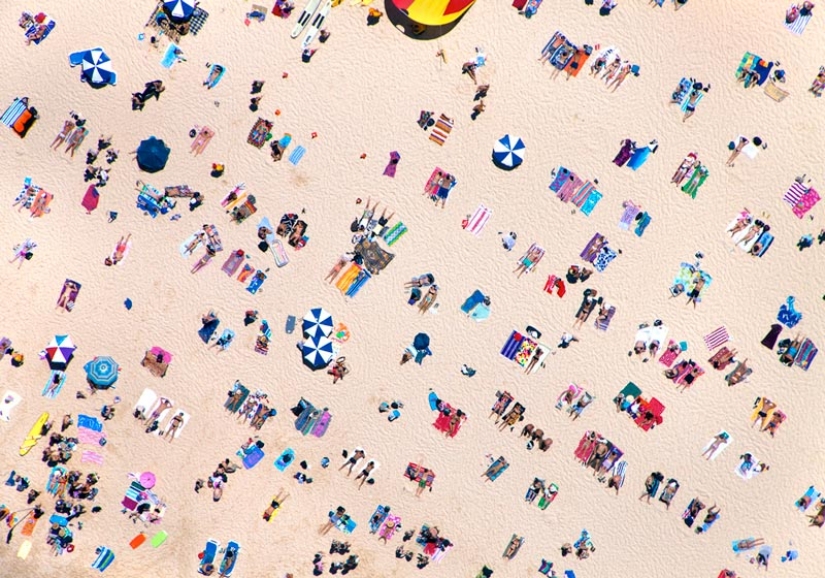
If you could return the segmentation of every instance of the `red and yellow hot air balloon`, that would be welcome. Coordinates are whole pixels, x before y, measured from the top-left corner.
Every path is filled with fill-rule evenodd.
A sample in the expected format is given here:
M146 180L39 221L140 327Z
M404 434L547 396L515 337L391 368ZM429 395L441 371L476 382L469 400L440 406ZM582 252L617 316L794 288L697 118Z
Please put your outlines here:
M398 9L403 11L411 21L424 26L443 26L454 22L458 19L474 4L476 0L390 0Z

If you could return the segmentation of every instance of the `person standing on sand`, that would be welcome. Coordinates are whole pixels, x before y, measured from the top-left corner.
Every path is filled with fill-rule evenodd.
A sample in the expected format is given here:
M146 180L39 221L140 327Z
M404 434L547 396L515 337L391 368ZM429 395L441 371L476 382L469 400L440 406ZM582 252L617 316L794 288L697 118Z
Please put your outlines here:
M471 114L471 119L474 121L486 108L486 107L482 98L473 108L473 112Z

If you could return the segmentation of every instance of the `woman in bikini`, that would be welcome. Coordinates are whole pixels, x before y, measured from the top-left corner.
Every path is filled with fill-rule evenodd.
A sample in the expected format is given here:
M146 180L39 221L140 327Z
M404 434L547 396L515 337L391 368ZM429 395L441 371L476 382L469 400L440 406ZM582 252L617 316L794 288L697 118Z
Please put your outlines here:
M425 313L432 307L435 302L437 298L438 293L438 289L437 285L431 285L426 294L420 303L418 307L421 314Z
M184 416L183 412L178 412L170 421L169 425L163 436L164 439L169 438L170 444L174 439L176 433L182 425L184 420Z
M693 167L694 163L697 159L695 153L690 153L682 162L674 174L671 179L671 183L676 184L681 184L686 176L690 168Z
M586 289L584 292L584 296L581 304L575 316L575 319L573 324L573 328L581 328L588 319L590 315L600 301L597 298L597 290L593 289Z
M158 404L145 421L145 425L149 426L156 420L157 420L164 411L172 407L172 403L167 398L161 397L159 400Z
M64 121L64 126L51 144L49 148L55 149L64 143L66 139L75 127L75 123L71 120Z
M733 167L735 159L738 157L742 150L750 141L745 137L740 137L738 144L736 145L729 158L726 162L726 166Z

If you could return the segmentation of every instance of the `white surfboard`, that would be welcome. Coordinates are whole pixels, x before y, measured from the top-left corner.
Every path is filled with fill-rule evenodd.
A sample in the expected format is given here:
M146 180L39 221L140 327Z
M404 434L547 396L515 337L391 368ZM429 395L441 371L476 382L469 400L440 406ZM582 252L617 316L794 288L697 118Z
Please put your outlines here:
M325 0L324 3L312 19L310 27L303 41L302 48L307 48L315 38L324 23L326 17L331 10L332 6L331 0Z
M309 0L309 2L301 14L296 24L291 33L291 38L297 38L307 25L320 4L322 0Z

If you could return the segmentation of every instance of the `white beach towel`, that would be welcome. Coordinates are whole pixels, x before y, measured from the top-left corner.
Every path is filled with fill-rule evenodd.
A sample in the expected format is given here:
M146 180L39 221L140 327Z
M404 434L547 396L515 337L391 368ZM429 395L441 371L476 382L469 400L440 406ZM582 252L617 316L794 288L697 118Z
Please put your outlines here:
M136 403L133 409L142 409L144 413L148 414L158 399L157 394L152 390L148 388L145 388Z
M173 407L164 411L158 419L159 424L164 425L158 428L154 433L160 437L163 437L163 435L170 426L172 418L179 413L183 413L183 421L173 435L176 440L185 428L191 416L181 409ZM168 414L169 418L168 423L163 424L163 421Z
M727 441L719 445L719 447L710 455L709 460L714 461L730 444L733 438L728 434ZM706 452L711 446L715 440L715 438L709 441L703 448L702 453ZM716 435L720 435L724 433L728 433L724 429Z
M793 23L789 23L785 22L785 27L792 33L799 36L802 35L813 16L812 12L806 16L799 16Z

